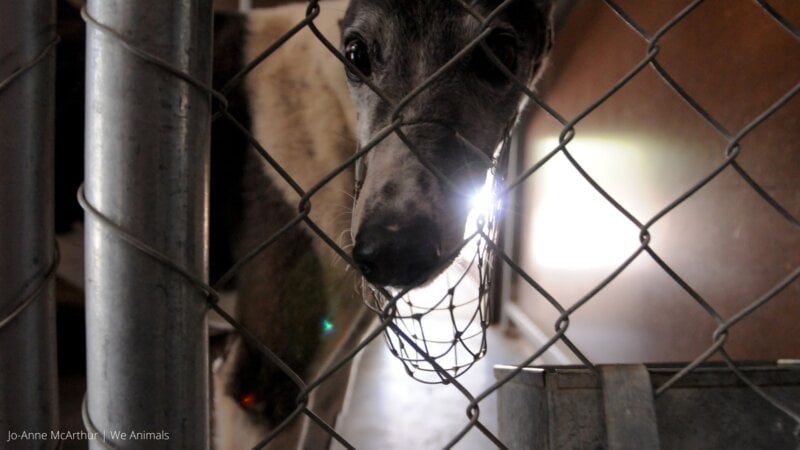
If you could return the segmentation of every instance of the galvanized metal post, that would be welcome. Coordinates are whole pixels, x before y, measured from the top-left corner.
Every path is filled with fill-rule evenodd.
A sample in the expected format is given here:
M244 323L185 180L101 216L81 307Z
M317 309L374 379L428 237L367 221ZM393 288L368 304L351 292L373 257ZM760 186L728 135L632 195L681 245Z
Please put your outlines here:
M29 448L53 448L57 443L50 441L51 431L57 431L58 413L56 366L54 287L49 273L54 263L53 182L54 90L55 55L52 43L55 36L55 2L51 0L0 1L0 136L0 303L0 447Z
M136 48L209 85L211 80L212 0L163 0L88 0L86 126L86 199L108 220L198 278L205 279L207 271L210 99L207 94L132 50ZM93 448L104 448L103 438L118 448L207 448L209 416L206 308L203 294L182 276L120 238L120 231L87 213L86 234L87 354L87 427L101 433L90 443Z

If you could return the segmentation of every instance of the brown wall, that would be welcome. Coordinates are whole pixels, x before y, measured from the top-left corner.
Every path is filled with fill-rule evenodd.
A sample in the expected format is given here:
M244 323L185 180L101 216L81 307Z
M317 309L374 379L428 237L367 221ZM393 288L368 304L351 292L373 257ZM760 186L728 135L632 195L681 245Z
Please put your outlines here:
M589 174L640 222L645 223L723 162L728 139L713 128L662 80L652 67L648 67L575 126L577 135L567 149ZM751 303L800 266L800 228L781 217L728 166L715 180L651 226L651 248L725 319ZM800 43L749 0L707 0L660 39L658 62L721 125L734 135L800 81ZM522 266L567 308L583 297L639 247L639 229L600 197L559 153L521 186L524 199L519 227ZM568 335L593 362L675 361L693 359L711 344L716 322L645 253L571 317ZM644 58L648 44L600 1L577 1L557 34L551 65L538 88L544 100L569 121L579 115ZM795 218L800 217L800 94L741 141L740 166ZM734 357L750 359L800 358L800 281L796 281L778 296L732 329L727 347ZM563 126L542 110L536 110L529 125L524 165L528 168L554 148ZM625 0L617 2L652 34L689 2ZM534 289L519 281L512 297L543 331L551 335L558 314ZM800 22L800 2L785 0L770 3L797 26Z

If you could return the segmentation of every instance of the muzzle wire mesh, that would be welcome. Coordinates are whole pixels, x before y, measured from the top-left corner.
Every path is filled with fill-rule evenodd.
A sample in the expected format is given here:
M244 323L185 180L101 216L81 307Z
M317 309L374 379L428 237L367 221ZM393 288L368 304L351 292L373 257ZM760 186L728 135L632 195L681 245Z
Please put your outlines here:
M426 286L409 291L372 288L365 283L364 296L366 306L384 319L388 319L402 331L398 335L393 328L385 330L384 337L391 353L403 363L408 374L421 382L430 384L450 382L450 378L441 376L440 371L443 367L454 379L463 374L485 355L487 348L486 329L489 325L488 302L492 274L491 265L493 254L484 237L489 236L493 239L496 235L496 219L500 211L500 203L494 196L497 182L491 173L484 188L477 195L483 197L480 205L476 205L469 220L475 231L467 229L467 235L453 262L449 262L445 270ZM406 344L408 338L414 341L415 346ZM383 295L388 290L392 297ZM430 363L431 358L437 365Z
M485 221L463 242L458 251L474 245L467 255L467 269L455 278L457 282L435 296L433 305L421 306L408 299L406 291L395 292L380 288L365 289L366 303L380 318L379 326L343 357L326 368L317 379L306 380L281 361L280 357L217 305L218 296L213 287L203 283L117 226L80 196L86 212L100 219L106 227L158 262L182 274L207 296L208 304L293 381L300 391L295 410L263 439L257 448L267 445L301 415L307 416L343 446L352 448L348 440L309 408L309 394L333 374L340 370L379 335L384 334L391 351L403 362L410 373L426 382L444 382L458 390L469 402L466 425L447 443L446 448L454 447L471 429L477 429L499 448L505 446L480 419L480 404L560 340L587 367L594 369L594 365L566 335L571 317L639 258L650 258L717 323L712 345L670 380L654 390L659 396L703 362L716 354L748 386L763 399L793 419L800 429L800 414L758 387L740 370L725 348L730 329L763 307L800 277L800 267L790 269L782 280L738 312L728 317L718 312L650 246L652 226L702 189L723 171L732 170L798 232L799 221L751 177L737 159L742 151L741 140L795 97L800 88L800 82L740 130L727 130L692 98L658 61L661 40L704 1L694 0L651 36L614 0L606 0L605 4L648 45L642 59L597 100L574 117L564 117L548 105L527 86L527 80L514 80L515 86L540 109L562 124L562 129L557 146L498 190L497 195L502 202L557 155L563 155L574 169L607 202L639 230L640 245L600 282L571 306L566 307L496 243L492 219ZM636 217L601 186L570 152L569 145L577 133L576 126L647 67L651 67L674 92L728 142L725 152L717 167L653 216L644 220ZM309 0L306 17L258 57L218 92L124 42L121 36L84 14L89 26L99 27L123 43L127 50L209 94L217 101L216 120L230 120L246 137L260 155L301 197L295 217L237 264L213 286L222 286L243 265L283 236L287 230L304 225L351 266L355 267L351 256L309 218L312 197L337 175L352 168L382 140L394 132L436 177L445 177L414 146L403 132L403 108L428 85L452 68L487 36L491 19L515 0L507 0L499 5L490 16L484 17L464 2L453 1L454 8L464 7L485 25L469 45L402 100L393 101L368 79L363 79L393 110L391 123L314 186L305 191L271 156L269 148L262 147L255 137L227 111L226 93L249 72L302 29L308 28L344 66L350 66L336 45L327 40L313 22L326 3ZM505 268L514 272L520 281L541 294L559 313L552 336L513 371L482 392L472 394L455 378L486 352L485 328L487 319L484 299L492 272L488 262L492 253ZM784 17L765 0L753 0L785 33L800 41L797 25ZM424 323L440 313L451 324L452 336L432 336ZM464 274L473 269L477 271L477 292L468 293L460 301L462 288L476 289L466 283ZM475 308L462 320L455 310L462 307ZM91 420L87 413L85 423L91 430Z

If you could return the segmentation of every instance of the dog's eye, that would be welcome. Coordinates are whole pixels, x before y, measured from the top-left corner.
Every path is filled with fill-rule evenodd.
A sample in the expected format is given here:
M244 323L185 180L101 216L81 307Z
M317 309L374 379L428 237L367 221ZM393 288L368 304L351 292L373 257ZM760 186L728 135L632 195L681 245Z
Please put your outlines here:
M345 50L344 54L346 59L356 67L363 77L369 77L371 74L371 64L368 46L364 40L360 37L354 37L345 42ZM361 81L361 77L348 68L347 73L348 78L352 81L357 82Z
M494 85L505 84L508 80L508 78L484 49L487 47L512 75L517 70L517 41L513 34L505 32L496 32L491 34L483 41L483 45L476 47L470 60L471 67L477 75L483 79Z

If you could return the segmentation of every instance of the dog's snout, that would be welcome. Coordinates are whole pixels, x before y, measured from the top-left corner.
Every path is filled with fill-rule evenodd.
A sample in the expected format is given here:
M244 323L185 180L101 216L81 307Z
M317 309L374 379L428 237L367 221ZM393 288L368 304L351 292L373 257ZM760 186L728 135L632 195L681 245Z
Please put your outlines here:
M428 219L416 219L405 224L397 223L369 223L362 226L356 237L352 255L360 271L370 283L382 286L407 287L424 282L440 263L441 252L438 234L435 224Z

